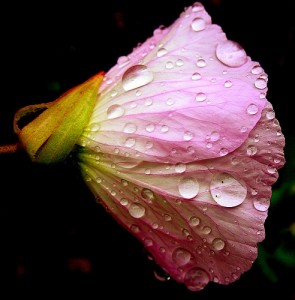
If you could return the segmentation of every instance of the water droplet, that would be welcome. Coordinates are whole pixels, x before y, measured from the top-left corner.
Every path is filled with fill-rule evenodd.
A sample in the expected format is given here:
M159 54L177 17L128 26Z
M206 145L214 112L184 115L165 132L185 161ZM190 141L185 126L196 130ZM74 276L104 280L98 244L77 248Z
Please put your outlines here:
M122 78L122 85L124 90L127 91L143 86L149 83L154 79L153 72L152 72L144 65L134 65L125 71Z
M261 78L256 79L255 84L254 82L255 87L259 89L263 89L267 87L267 82L265 78L259 77Z
M201 74L197 72L193 74L192 75L192 80L200 80L201 78Z
M205 101L207 97L205 93L200 92L200 94L199 92L196 96L196 101L200 102Z
M190 269L185 275L184 282L187 288L192 291L199 291L203 289L208 283L209 281L209 277L206 271L203 269L195 267L195 268Z
M274 174L278 171L277 170L274 166L270 165L268 165L267 168L267 172L270 174Z
M233 41L229 40L228 40L216 46L216 55L219 60L224 64L231 67L239 67L246 63L247 59L247 55L244 49L237 43Z
M137 129L137 126L135 124L131 123L126 123L128 124L125 124L123 131L126 133L135 133Z
M227 88L229 88L233 85L231 81L230 80L226 80L228 81L225 81L224 86Z
M176 62L176 66L179 66L177 67L183 66L184 63L182 59L178 59Z
M257 75L261 74L263 71L262 67L260 65L257 65L253 66L253 67L251 71L252 74Z
M269 120L273 120L275 117L275 112L272 110L271 110L267 112L266 115L267 119Z
M250 104L247 108L247 110L248 114L255 115L258 111L259 110L258 106L254 104Z
M222 239L218 238L215 238L212 243L213 248L218 251L220 251L220 250L224 249L225 245L225 243Z
M153 132L155 129L155 125L151 123L146 126L146 131L149 132Z
M133 203L130 205L128 210L130 215L135 218L140 218L144 216L145 214L145 210L144 206L140 205L142 204L137 204Z
M164 214L164 220L168 222L172 220L172 217L168 214Z
M189 131L186 131L184 134L183 138L185 141L189 141L192 140L193 136L193 133Z
M202 230L203 233L207 235L211 233L212 229L208 226L204 226Z
M129 58L126 56L120 56L117 61L117 62L119 66L119 68L121 68L129 63Z
M160 57L166 54L167 54L168 50L167 52L167 49L163 48L160 48L157 53L157 57Z
M167 105L170 106L174 104L174 100L172 98L168 98L166 102Z
M152 226L153 229L158 229L159 225L157 223L153 223Z
M170 69L174 68L174 63L171 61L167 61L165 65L166 69Z
M141 196L146 200L149 202L150 202L155 198L154 193L150 190L146 188L143 188L141 192Z
M186 165L182 163L177 163L175 166L175 172L178 173L182 173L186 171Z
M120 204L124 206L128 205L129 202L128 201L126 198L121 198L120 200Z
M202 68L206 66L207 65L205 60L201 58L199 58L196 63L197 66Z
M257 147L253 145L249 145L247 148L247 155L252 156L256 154L257 152Z
M196 17L198 18L193 19L192 23L191 24L192 29L197 32L200 31L204 30L206 26L205 20L202 18Z
M183 248L177 248L173 251L172 256L172 258L175 263L179 266L183 266L189 263L192 257L191 253L187 250Z
M161 128L161 132L164 133L168 132L169 128L167 125L162 125Z
M149 99L146 99L144 104L145 106L149 106L153 104L153 99L151 98L147 98Z
M220 134L218 132L214 131L212 132L211 132L210 136L210 140L213 142L218 141L220 137Z
M139 233L140 231L140 229L137 225L133 224L130 226L130 230L135 233Z
M198 217L192 216L189 220L189 224L194 227L199 225L200 223L200 219Z
M147 150L148 149L151 149L153 146L154 145L153 142L149 141L147 141L145 146Z
M125 146L130 148L134 146L136 142L137 141L133 138L127 138L124 144Z
M224 156L228 154L228 149L224 148L220 149L220 153L219 151L220 156Z
M150 238L146 238L145 240L144 238L144 242L145 246L149 247L153 246L153 242Z
M213 198L218 204L224 207L234 207L240 205L245 199L247 194L247 190L245 186L240 182L236 179L230 175L226 173L221 173L219 174L215 174L210 184L210 191Z
M269 208L270 204L270 199L266 198L257 198L259 199L254 199L253 204L255 208L259 211L265 211Z
M128 187L128 181L127 181L123 179L122 178L121 183L122 185L126 187L127 185Z
M120 117L125 114L125 110L122 106L115 104L111 106L110 106L107 111L107 115L108 119L112 119Z
M183 198L188 199L194 198L198 194L199 190L199 185L198 181L194 178L189 176L185 176L187 177L184 177L180 180L178 189L180 194Z

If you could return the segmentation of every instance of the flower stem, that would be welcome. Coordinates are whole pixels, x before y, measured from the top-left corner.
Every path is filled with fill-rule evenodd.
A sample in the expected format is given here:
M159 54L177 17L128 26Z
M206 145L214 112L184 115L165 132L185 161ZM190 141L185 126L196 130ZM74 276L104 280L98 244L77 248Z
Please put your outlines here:
M13 154L19 151L22 147L20 143L13 143L15 144L1 145L0 146L0 155L9 154Z

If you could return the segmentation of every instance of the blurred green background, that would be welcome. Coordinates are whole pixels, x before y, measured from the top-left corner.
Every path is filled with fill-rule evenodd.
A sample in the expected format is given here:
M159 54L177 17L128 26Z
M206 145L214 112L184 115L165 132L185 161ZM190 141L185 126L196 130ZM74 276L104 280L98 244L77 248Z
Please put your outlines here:
M294 101L295 64L294 33L295 17L293 7L294 1L282 0L273 4L268 1L207 0L202 2L214 22L221 26L229 38L240 43L252 59L259 62L269 76L268 100L272 103L286 139L286 166L279 171L280 176L273 188L273 195L268 217L265 224L266 238L259 246L259 256L252 268L233 284L223 286L212 283L200 292L190 292L182 285L169 280L163 281L155 278L154 270L162 277L160 270L148 259L148 255L138 241L122 228L97 204L74 168L69 164L46 167L32 164L23 153L11 156L0 157L1 175L1 199L4 224L2 238L4 279L2 283L1 294L6 289L10 292L1 299L12 299L16 296L28 296L43 299L49 295L69 297L81 295L81 299L109 299L118 295L131 299L139 299L144 296L171 299L235 299L240 296L251 297L260 294L267 299L295 300L295 163L294 152L295 148ZM45 1L35 4L28 2L1 4L1 72L0 144L12 143L16 141L12 126L15 112L26 105L53 101L62 93L102 70L106 71L115 64L119 56L129 54L136 45L152 35L153 30L162 25L169 26L179 15L185 6L191 5L193 1L156 1L140 2L111 0L94 2L79 1L66 3Z

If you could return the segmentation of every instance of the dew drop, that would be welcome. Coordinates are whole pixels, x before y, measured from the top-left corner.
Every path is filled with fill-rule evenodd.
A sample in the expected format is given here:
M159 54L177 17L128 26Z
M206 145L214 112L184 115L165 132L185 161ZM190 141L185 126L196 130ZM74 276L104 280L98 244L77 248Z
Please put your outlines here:
M222 239L218 238L215 238L212 243L213 248L218 251L220 251L220 250L224 249L225 245L225 243Z
M168 132L169 128L167 125L162 125L161 130L162 133L164 133Z
M205 93L200 92L200 94L199 92L196 96L196 101L201 102L205 101L207 97Z
M193 136L193 133L189 131L186 131L184 134L183 138L185 141L189 141L192 140Z
M174 100L172 98L168 98L166 101L166 103L169 107L170 106L174 104Z
M187 288L192 291L199 291L203 289L208 283L209 281L209 277L206 271L203 269L196 267L191 269L185 274L184 281L184 282Z
M174 63L171 61L167 61L165 65L166 69L170 69L174 68Z
M191 28L195 31L198 32L204 30L206 26L205 20L202 18L196 17L198 18L193 19L191 24Z
M117 104L113 104L115 105L110 106L107 111L107 115L108 119L114 119L120 117L125 114L125 109L121 106Z
M189 220L189 224L194 227L199 225L200 223L200 219L198 217L192 216Z
M269 208L270 204L270 199L266 198L256 198L258 199L254 199L253 204L255 208L259 211L265 211Z
M211 132L210 136L210 140L213 142L218 141L220 137L220 134L218 132L214 131L212 132Z
M155 129L155 125L151 123L146 126L146 131L149 132L153 132Z
M231 67L239 67L246 63L247 59L247 55L244 49L237 43L233 41L229 40L228 40L216 46L216 55L219 60L224 64Z
M247 113L251 115L255 115L258 111L259 110L257 105L253 104L250 104L247 108Z
M263 71L262 67L260 65L257 65L253 66L253 67L251 71L252 74L257 75L261 74Z
M129 58L126 56L120 56L117 61L118 64L120 68L121 68L129 63Z
M151 98L147 98L149 99L146 99L144 104L145 106L149 106L153 104L153 99Z
M137 141L133 138L127 138L124 144L125 146L130 148L134 146L136 142Z
M149 247L153 246L153 242L150 238L146 238L144 241L145 246Z
M128 210L130 215L135 218L140 218L144 216L145 214L145 208L140 204L138 204L132 203L129 208Z
M199 58L196 63L197 66L202 68L206 66L207 65L205 60L201 58Z
M201 74L197 72L193 74L192 75L192 80L200 80L201 78Z
M219 154L221 155L219 156L224 156L228 154L228 149L224 148L221 148Z
M182 163L177 163L175 166L175 172L178 173L182 173L186 171L186 165Z
M153 142L149 141L147 141L145 147L147 148L145 149L150 149L154 146Z
M271 110L267 112L266 115L267 119L269 120L273 120L275 117L275 112L272 110Z
M247 148L247 155L252 156L256 154L257 152L257 147L253 145L249 145Z
M146 188L143 188L141 192L141 196L146 200L149 202L150 202L155 198L154 193L150 190Z
M128 201L126 198L121 198L120 200L120 204L124 206L128 205L129 202Z
M137 225L133 224L130 226L130 230L135 233L139 233L140 231L140 229Z
M194 198L198 194L199 190L199 185L198 181L194 178L189 176L185 176L187 177L184 177L180 180L178 188L180 194L183 198L188 199Z
M245 186L240 182L236 179L230 175L226 173L221 173L219 174L215 174L210 184L210 191L213 198L218 204L224 207L234 207L240 205L245 199L247 194L247 190Z
M277 170L274 166L270 165L268 165L267 168L267 172L270 174L275 174Z
M177 248L173 251L172 256L172 258L175 263L179 266L183 266L189 263L192 257L191 253L187 250L183 248Z
M265 89L267 86L267 82L265 78L259 77L261 78L256 79L255 83L254 84L256 88L261 89Z
M192 7L192 11L194 12L198 12L204 9L203 5L200 3L199 2L195 2Z
M176 62L176 66L180 67L183 66L184 63L182 59L178 59Z
M209 226L204 226L202 230L202 232L206 235L210 234L212 230Z
M167 52L167 49L163 48L160 48L157 53L157 57L160 57L166 54L167 54L168 50Z
M227 88L229 88L233 85L231 81L230 80L226 80L228 81L225 81L224 86Z
M131 123L126 123L128 124L125 124L123 131L126 133L135 133L137 129L137 126L135 124Z
M147 66L143 65L134 65L125 71L122 78L122 85L124 90L127 91L132 90L136 88L141 87L149 83L153 80L154 76L152 71L149 70Z

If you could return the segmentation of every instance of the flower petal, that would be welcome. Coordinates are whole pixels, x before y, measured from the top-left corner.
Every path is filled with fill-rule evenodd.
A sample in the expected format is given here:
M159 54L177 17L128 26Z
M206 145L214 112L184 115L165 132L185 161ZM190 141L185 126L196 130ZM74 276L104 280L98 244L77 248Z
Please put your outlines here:
M261 112L266 104L267 77L262 68L248 57L240 45L227 39L221 28L211 23L211 19L201 4L197 3L190 7L168 28L155 30L154 35L127 56L119 58L118 62L105 76L90 124L84 134L87 139L88 147L99 147L105 153L124 155L152 162L183 163L222 156L237 149L245 140L260 118ZM82 138L80 144L85 143Z
M285 142L278 122L275 118L272 107L269 103L263 111L262 116L243 144L234 151L221 157L188 163L180 163L173 165L163 163L145 162L138 159L94 151L90 148L86 148L80 154L81 166L87 183L92 191L117 221L139 239L161 267L177 281L185 284L188 289L195 291L201 290L211 281L222 284L228 284L236 280L250 268L257 255L257 243L264 239L264 225L271 195L271 186L278 178L277 170L284 165L283 147Z

